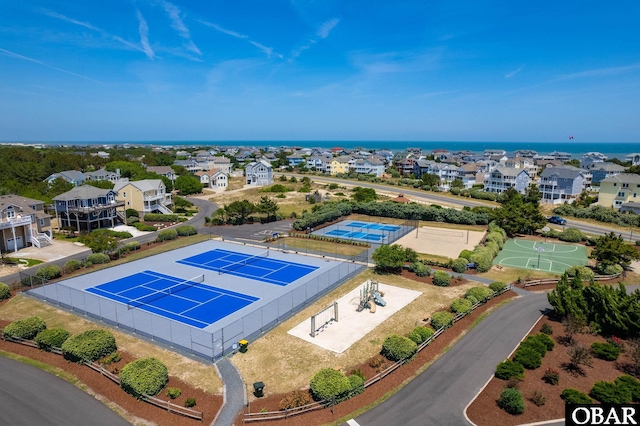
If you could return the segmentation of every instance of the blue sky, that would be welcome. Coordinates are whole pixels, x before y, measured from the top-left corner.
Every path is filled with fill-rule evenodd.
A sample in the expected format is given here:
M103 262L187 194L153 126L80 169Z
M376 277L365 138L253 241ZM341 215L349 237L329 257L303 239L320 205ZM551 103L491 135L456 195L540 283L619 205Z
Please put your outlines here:
M136 0L84 1L0 0L0 141L295 140L524 141L566 141L569 135L583 142L639 142L640 131L640 4L637 0L601 1L475 1L277 0L194 1Z

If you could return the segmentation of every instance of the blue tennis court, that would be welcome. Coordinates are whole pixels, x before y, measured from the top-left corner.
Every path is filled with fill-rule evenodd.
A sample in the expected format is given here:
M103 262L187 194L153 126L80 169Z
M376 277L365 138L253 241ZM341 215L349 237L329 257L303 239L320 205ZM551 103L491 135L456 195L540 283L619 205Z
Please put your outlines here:
M374 233L370 233L359 231L351 231L339 229L332 229L334 230L326 231L325 235L348 239L354 239L367 241L372 242L382 242L382 241L385 236L386 235Z
M362 222L352 221L343 225L348 227L366 229L371 230L375 230L389 232L396 232L402 229L400 226L384 224L369 222Z
M127 305L128 309L140 309L152 313L202 329L224 317L251 304L259 299L255 297L218 288L201 283L204 277L200 276L190 280L185 280L153 271L147 270L142 272L131 275L93 287L87 288L86 291Z
M218 272L222 274L228 274L260 281L281 286L286 286L318 269L318 267L276 259L268 258L268 250L257 255L253 255L220 249L216 249L176 261L179 263Z

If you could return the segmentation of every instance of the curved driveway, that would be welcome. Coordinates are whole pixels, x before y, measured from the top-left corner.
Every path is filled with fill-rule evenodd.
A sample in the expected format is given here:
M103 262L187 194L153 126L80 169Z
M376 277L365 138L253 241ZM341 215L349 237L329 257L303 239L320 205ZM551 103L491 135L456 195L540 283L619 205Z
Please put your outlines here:
M546 293L536 294L530 293L510 302L495 311L469 332L425 371L403 388L384 402L355 419L360 426L377 426L400 425L406 426L443 425L468 425L463 413L466 406L482 388L490 377L498 363L506 358L523 338L545 310L549 308Z
M78 425L105 426L125 426L130 424L98 400L60 378L31 366L8 358L0 357L0 402L1 424L16 426L58 426L63 425L74 426Z

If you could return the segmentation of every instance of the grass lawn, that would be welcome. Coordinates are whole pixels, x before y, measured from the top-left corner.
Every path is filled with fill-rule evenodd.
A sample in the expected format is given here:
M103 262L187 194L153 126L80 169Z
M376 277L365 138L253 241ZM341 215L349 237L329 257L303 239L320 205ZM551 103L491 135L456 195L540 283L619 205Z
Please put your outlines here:
M258 381L265 382L270 393L283 393L308 386L310 379L316 371L324 367L347 369L363 362L380 352L383 339L390 334L406 334L414 328L417 321L429 316L435 311L448 306L453 299L462 295L473 284L446 288L428 285L394 275L378 275L369 269L328 295L322 298L254 342L250 342L248 352L235 354L231 360L239 370L245 383L251 384ZM290 329L350 291L362 285L369 278L377 279L382 283L419 291L424 293L344 352L337 354L287 334ZM253 390L250 385L248 389L250 397Z
M46 322L48 328L61 327L75 334L91 329L104 328L109 329L115 336L118 348L126 351L137 357L155 357L163 362L167 367L170 374L179 378L184 381L213 394L220 394L222 390L222 382L213 366L196 361L127 334L100 324L95 323L42 302L34 300L29 297L19 294L0 307L0 318L8 321L12 321L32 316L41 316Z
M352 256L360 254L369 249L367 247L357 246L346 244L340 244L324 241L319 241L310 239L289 237L280 240L284 245L284 249L289 249L297 251L301 251L305 252L310 250L316 252L320 252L330 254L335 254L345 256Z
M31 267L42 263L44 262L41 260L25 258L16 258L10 257L5 259L9 260L8 261L13 263L20 264L27 267Z

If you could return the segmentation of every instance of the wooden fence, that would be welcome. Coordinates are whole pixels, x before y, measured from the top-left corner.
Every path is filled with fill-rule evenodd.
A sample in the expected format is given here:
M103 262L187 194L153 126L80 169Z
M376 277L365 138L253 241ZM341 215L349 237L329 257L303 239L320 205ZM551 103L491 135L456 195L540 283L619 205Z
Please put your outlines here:
M282 419L320 409L329 407L333 408L336 402L333 400L325 400L294 408L279 411L269 412L243 413L242 424L252 422ZM435 331L434 334L418 346L417 353L425 348L438 337L445 332L445 330L461 319L468 315L480 306L486 303L491 299L498 296L511 289L513 285L508 285L505 289L495 294L491 297L483 301L480 301L473 305L470 312L457 314L454 318L452 324L447 327L443 327ZM365 381L364 386L365 389L379 381L409 361L405 359L395 362L379 373Z
M543 279L524 281L522 284L523 288L531 286L543 285L552 284L557 284L561 278L551 278L549 279ZM620 273L619 274L607 275L597 275L592 279L596 282L607 281L619 278L624 274Z
M185 407L147 395L141 395L139 399L173 413L199 420L203 420L203 414L202 412ZM88 361L84 361L81 363L101 374L120 386L120 380L119 376L110 372L97 363ZM11 336L4 335L2 339L9 341L36 348L40 347L33 341ZM60 348L52 347L50 352L60 355L64 355Z

